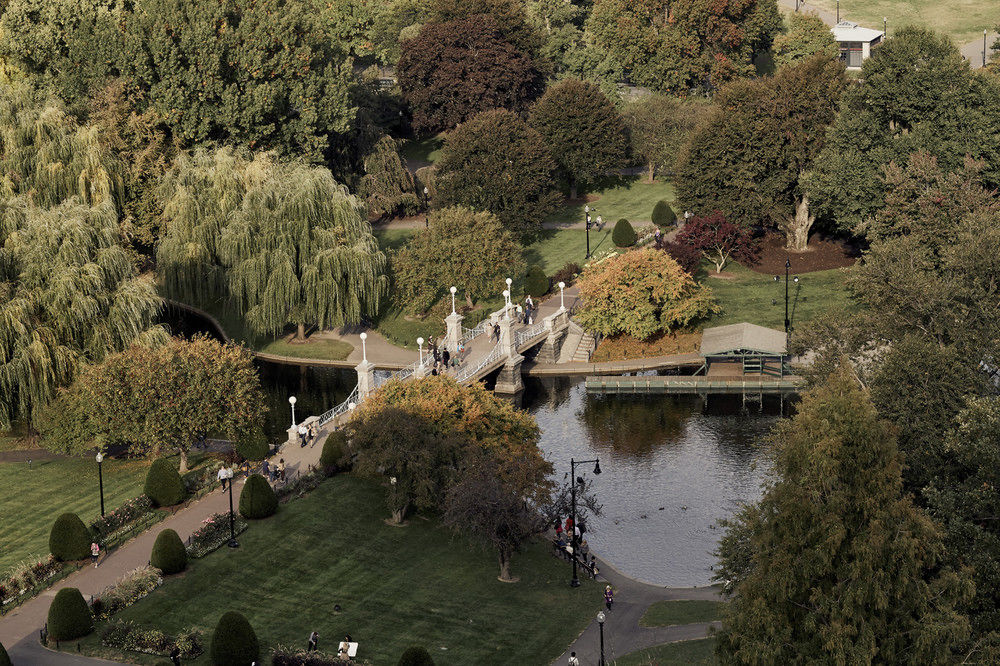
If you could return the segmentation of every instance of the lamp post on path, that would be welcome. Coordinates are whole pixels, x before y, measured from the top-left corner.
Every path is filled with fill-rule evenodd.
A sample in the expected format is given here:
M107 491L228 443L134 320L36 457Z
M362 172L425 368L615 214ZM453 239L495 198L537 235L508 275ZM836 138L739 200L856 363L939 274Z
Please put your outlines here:
M288 401L291 406L291 427L296 427L295 416L295 405L297 401L296 396L290 396Z
M424 338L418 336L417 340L419 352L419 366L422 367L423 365L422 346L424 342Z
M590 254L589 231L591 224L590 210L589 205L585 205L585 218L586 240L586 255L585 259L590 259Z
M456 314L455 297L457 291L457 287L451 285L450 290L452 305L452 314Z
M598 611L597 620L599 625L600 639L600 657L599 666L605 666L604 645L604 632L603 630L606 617L603 611Z
M363 362L367 362L366 349L366 340L368 336L366 332L363 332L359 335L362 343L363 353Z
M578 541L576 537L577 528L576 507L576 490L577 484L583 485L584 481L582 477L577 477L575 473L575 466L580 465L594 463L595 465L593 472L596 476L602 473L599 463L599 459L577 461L571 457L571 508L572 530L570 536L572 548L571 558L572 562L572 578L570 583L572 587L580 587L580 582L578 576L577 562L578 548Z
M100 505L102 518L105 517L105 507L103 491L103 480L102 469L103 455L100 450L96 455L96 461L98 465L99 480Z
M789 306L789 282L790 260L786 257L785 268L785 306L784 329L786 336L790 329ZM795 283L799 282L798 276L796 276L791 280ZM780 277L778 276L774 276L774 281L779 283Z
M564 294L565 282L559 281L558 285L560 289L560 311L565 311L564 298Z
M232 493L233 485L233 480L234 474L231 467L225 469L224 477L228 480L229 498L229 506L230 538L228 545L231 548L235 548L239 547L239 544L235 537L234 522L233 497Z

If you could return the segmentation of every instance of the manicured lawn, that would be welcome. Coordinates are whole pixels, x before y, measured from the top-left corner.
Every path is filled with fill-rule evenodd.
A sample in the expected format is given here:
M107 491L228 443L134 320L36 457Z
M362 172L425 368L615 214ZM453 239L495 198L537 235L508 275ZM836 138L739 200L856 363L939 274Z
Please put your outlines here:
M439 158L444 139L443 133L439 135L418 140L407 141L402 147L401 152L405 160L414 160L433 163Z
M350 355L354 348L351 344L340 340L320 339L311 339L305 344L294 344L281 338L260 347L258 351L274 354L304 358L332 360L344 360Z
M329 649L347 632L360 644L358 658L376 664L394 664L407 645L424 645L438 664L544 664L560 654L596 613L601 601L600 586L589 580L577 589L569 587L564 562L553 557L545 544L535 544L514 558L513 573L522 580L514 585L498 582L495 555L445 531L436 520L413 517L405 529L386 525L382 488L346 475L330 479L305 498L282 506L275 517L253 525L240 538L239 550L224 548L193 564L185 574L168 580L159 590L119 615L172 633L191 625L205 631L207 640L221 614L231 609L245 613L263 645L304 645L311 629L320 632L320 649ZM208 663L206 656L193 663Z
M551 275L569 262L574 262L581 266L585 263L587 242L585 229L542 230L538 240L524 249L525 265L540 264L547 275ZM611 238L614 224L606 224L601 232L593 228L590 232L590 248L592 254L614 248Z
M32 462L30 469L26 462L0 463L0 522L3 526L0 554L0 574L30 557L43 556L49 552L48 539L52 523L63 512L75 512L87 524L101 515L97 465L92 457ZM125 501L141 494L149 463L144 461L108 459L103 462L104 495L106 512L112 511Z
M706 277L701 282L710 286L723 309L721 314L714 316L704 323L705 327L747 322L782 330L784 319L784 275L778 283L774 281L773 276L754 272L732 261L723 272L731 274L729 279ZM789 282L789 317L793 327L806 321L824 311L832 309L851 309L855 305L849 300L846 285L847 272L843 268L801 274L798 283ZM714 272L714 268L703 267L703 271Z
M946 0L840 0L840 19L845 19L876 30L882 30L884 17L888 18L888 30L891 38L899 28L909 25L918 25L948 34L961 46L978 37L981 41L983 28L993 32L998 22L997 5L996 0L963 0L959 2L950 2ZM836 14L837 0L810 0L810 3Z
M407 243L420 229L389 229L383 228L374 230L374 234L381 250L386 251L396 250L407 244Z
M616 184L588 193L591 197L595 196L600 197L589 202L593 219L600 215L606 223L614 224L621 217L633 222L647 222L651 220L652 209L659 200L665 200L673 206L677 212L674 202L675 194L672 184L659 181L647 185L640 177L631 177L623 184ZM575 201L564 205L545 220L549 222L569 223L585 221L584 201Z
M714 655L716 639L712 638L671 643L631 653L612 662L616 666L678 666L713 665L718 663Z
M417 349L416 338L423 337L426 341L431 336L443 336L446 331L446 325L443 318L431 316L421 319L413 317L409 318L401 308L390 306L377 318L375 329L388 340L401 347Z
M658 602L649 607L640 621L641 626L648 627L657 627L717 621L720 616L722 602L698 600L675 600Z

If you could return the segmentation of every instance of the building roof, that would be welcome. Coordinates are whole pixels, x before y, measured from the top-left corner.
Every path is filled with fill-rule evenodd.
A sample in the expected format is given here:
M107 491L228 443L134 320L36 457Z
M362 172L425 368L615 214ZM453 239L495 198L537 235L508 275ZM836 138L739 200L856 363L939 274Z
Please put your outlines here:
M855 23L843 20L830 29L837 42L872 42L881 37L883 33L877 30L862 27Z
M787 336L784 332L748 323L729 325L704 329L701 346L701 355L705 357L709 356L730 355L737 354L741 352L755 352L768 355L785 355L787 347Z

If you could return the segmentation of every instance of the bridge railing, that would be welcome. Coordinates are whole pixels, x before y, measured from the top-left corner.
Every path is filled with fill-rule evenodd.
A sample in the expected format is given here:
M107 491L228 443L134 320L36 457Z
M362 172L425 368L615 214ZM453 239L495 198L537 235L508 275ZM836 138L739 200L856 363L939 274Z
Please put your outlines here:
M515 349L519 347L530 339L532 339L545 332L546 328L544 320L532 325L515 333L514 338L514 345Z
M498 360L502 357L502 351L501 344L497 343L489 354L485 357L475 366L470 365L463 368L456 374L455 379L459 384L476 375L484 368Z
M358 386L356 385L350 394L343 402L321 415L318 420L319 427L321 427L349 410L352 403L356 405L358 402Z

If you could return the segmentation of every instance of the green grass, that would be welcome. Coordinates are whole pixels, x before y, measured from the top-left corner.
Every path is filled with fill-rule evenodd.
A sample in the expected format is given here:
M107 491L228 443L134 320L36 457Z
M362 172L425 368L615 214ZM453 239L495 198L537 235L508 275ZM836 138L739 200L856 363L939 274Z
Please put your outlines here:
M718 663L714 655L716 639L712 638L670 643L634 652L610 662L614 666L680 666L713 665Z
M408 141L402 146L401 153L406 160L413 160L432 163L436 162L440 156L441 150L444 140L444 134L417 140Z
M560 230L543 230L538 240L525 248L523 254L526 265L540 264L547 275L551 275L569 262L574 262L581 266L585 263L587 243L586 229L562 229ZM611 238L614 224L606 224L601 232L593 228L590 232L590 248L592 254L614 248Z
M625 218L632 222L650 222L653 208L659 200L665 200L677 209L674 203L675 194L672 184L659 181L647 185L640 177L631 177L623 184L616 184L587 193L600 198L589 202L592 218L602 216L605 223L611 226L621 218ZM544 221L548 222L567 223L584 222L585 218L584 203L575 201L563 205Z
M27 463L0 463L0 524L4 525L0 555L0 574L30 557L43 556L49 552L48 539L52 523L63 512L76 512L86 524L100 516L100 502L97 464L90 456L80 459L63 459L33 462L30 469ZM108 458L103 463L104 494L106 511L112 511L125 501L141 494L149 463L145 461L131 461Z
M310 339L306 344L294 344L281 338L258 348L260 352L303 358L331 360L344 360L354 351L354 346L347 342L339 340L323 339Z
M996 0L963 0L959 2L949 2L945 0L840 0L840 15L842 20L846 19L876 30L882 30L884 17L888 18L888 30L891 37L899 29L908 25L919 25L950 35L959 47L975 39L982 40L982 30L987 29L992 33L999 22ZM836 14L836 0L809 0L812 4Z
M777 284L771 275L754 272L732 261L724 271L733 274L733 279L702 278L702 283L710 286L723 309L722 314L712 316L703 326L708 327L747 322L782 330L784 319L784 276ZM851 309L855 306L849 299L846 287L847 272L842 268L800 274L798 283L789 282L789 316L792 326L803 323L820 313L832 309ZM707 268L703 267L704 271L714 272L714 267Z
M247 615L263 646L303 644L311 629L320 632L322 648L328 649L347 632L360 643L358 658L377 664L394 664L407 645L424 644L438 664L542 664L560 654L596 613L601 600L599 586L590 580L575 590L568 585L566 563L554 558L545 544L535 543L513 559L513 574L522 578L516 585L498 582L495 555L445 531L436 520L414 517L404 529L386 525L382 488L347 475L329 479L307 497L282 506L274 518L255 523L240 538L240 549L222 549L192 564L183 576L170 579L158 590L118 616L173 633L190 625L205 631L207 640L221 613L235 609ZM208 664L206 656L192 663Z
M388 252L389 251L397 250L406 245L413 236L421 230L419 229L375 229L374 234L381 250Z
M640 621L640 625L646 627L659 627L686 624L709 622L715 621L719 619L722 603L718 601L692 600L659 601L648 608Z

